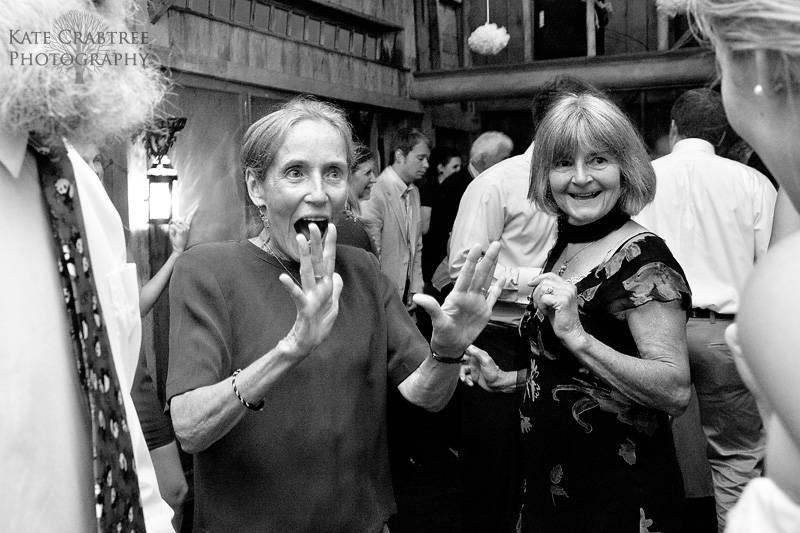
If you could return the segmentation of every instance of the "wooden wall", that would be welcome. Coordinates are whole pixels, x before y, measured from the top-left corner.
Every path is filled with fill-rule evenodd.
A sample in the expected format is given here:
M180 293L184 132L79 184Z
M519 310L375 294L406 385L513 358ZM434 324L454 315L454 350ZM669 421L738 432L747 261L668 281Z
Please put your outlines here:
M184 9L173 8L153 27L154 47L163 62L178 70L230 81L298 93L308 93L338 100L421 113L421 106L408 98L408 69L399 68L259 31L196 14ZM415 62L415 46L404 46L407 62ZM397 16L413 18L413 9L409 13L406 3L398 3L404 7ZM405 34L414 32L400 32L405 40ZM350 4L360 3L352 0Z

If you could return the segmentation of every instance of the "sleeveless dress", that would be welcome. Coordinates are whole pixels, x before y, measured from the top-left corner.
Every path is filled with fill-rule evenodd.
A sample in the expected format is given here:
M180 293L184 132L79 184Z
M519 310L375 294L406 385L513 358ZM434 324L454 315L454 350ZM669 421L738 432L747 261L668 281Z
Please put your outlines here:
M678 531L681 525L684 493L670 428L670 418L665 412L639 405L587 370L561 343L554 333L548 319L537 315L534 307L530 304L520 324L520 334L529 341L531 350L530 371L520 406L520 417L525 463L524 496L517 531L555 532L664 533ZM642 233L632 238L582 279L574 279L579 297L580 320L585 330L600 341L629 357L640 357L626 320L625 311L655 300L660 302L679 301L685 310L691 307L691 295L684 273L662 239L651 233ZM544 271L552 271L557 254L551 254Z

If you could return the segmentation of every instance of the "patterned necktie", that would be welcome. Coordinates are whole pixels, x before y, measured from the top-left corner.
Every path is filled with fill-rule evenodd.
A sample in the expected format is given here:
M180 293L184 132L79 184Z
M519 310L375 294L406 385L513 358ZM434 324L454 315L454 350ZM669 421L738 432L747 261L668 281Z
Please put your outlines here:
M412 207L410 195L411 189L409 186L402 195L404 201L405 211L405 226L409 257L407 272L407 282L410 282L413 271L413 262L415 250L415 241L413 237L412 226Z
M94 485L98 532L145 532L144 518L139 496L139 490L133 454L133 448L125 413L121 388L117 375L92 271L79 197L71 163L63 146L52 149L46 148L32 139L30 143L37 161L42 190L48 209L58 257L58 265L79 379L86 395L92 426Z

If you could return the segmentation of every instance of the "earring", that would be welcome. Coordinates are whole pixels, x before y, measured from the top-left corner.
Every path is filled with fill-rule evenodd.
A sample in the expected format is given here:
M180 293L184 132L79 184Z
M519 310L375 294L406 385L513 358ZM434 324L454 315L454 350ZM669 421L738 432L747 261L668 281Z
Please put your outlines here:
M265 229L270 227L269 226L269 222L265 206L261 206L258 208L259 212L259 216L262 221L263 224ZM264 208L264 210L261 209Z
M762 96L764 92L763 86L760 84L758 84L754 86L753 90L753 94L756 96Z

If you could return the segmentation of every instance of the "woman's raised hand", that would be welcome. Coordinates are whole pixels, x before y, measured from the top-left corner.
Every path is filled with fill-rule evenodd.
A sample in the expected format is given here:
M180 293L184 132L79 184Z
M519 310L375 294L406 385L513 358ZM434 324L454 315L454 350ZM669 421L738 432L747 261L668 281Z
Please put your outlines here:
M575 347L585 339L585 331L580 321L578 310L578 297L575 285L552 272L548 272L535 277L527 285L534 287L531 297L532 301L538 312L549 318L553 331L568 349Z
M280 280L294 300L297 310L296 321L285 340L291 343L302 353L306 354L321 344L330 334L339 311L339 299L343 285L342 277L334 271L336 252L336 228L331 222L328 226L324 242L324 247L320 231L316 224L310 223L309 228L311 234L308 242L301 233L296 237L300 254L300 278L301 286L297 285L287 273L281 274Z
M440 307L434 298L427 295L415 294L414 301L425 309L431 317L433 328L431 345L436 352L446 357L459 357L483 329L490 318L492 308L499 295L505 281L504 277L494 280L494 273L501 244L493 242L483 257L480 245L474 246L469 252L453 290Z
M169 232L170 238L173 248L173 252L179 254L184 251L188 243L193 218L199 207L197 204L184 219L178 218L174 218L169 225Z

